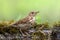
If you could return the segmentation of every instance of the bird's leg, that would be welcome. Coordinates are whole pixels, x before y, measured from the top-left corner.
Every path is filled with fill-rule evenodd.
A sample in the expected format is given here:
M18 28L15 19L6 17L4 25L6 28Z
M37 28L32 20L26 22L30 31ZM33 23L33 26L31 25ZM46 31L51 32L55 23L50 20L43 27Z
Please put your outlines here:
M21 29L20 30L21 34L24 36L26 35L23 33Z
M25 33L25 34L29 36L31 35L26 32Z
M44 35L46 34L42 31L40 30L39 29L40 33L42 33Z

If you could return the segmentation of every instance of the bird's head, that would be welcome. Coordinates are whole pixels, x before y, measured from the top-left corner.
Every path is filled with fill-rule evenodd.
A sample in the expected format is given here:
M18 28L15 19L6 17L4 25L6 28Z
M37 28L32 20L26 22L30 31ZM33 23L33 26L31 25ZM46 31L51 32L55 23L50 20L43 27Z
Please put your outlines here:
M39 11L38 11L36 12L31 12L30 11L29 16L36 16L38 12L39 14Z

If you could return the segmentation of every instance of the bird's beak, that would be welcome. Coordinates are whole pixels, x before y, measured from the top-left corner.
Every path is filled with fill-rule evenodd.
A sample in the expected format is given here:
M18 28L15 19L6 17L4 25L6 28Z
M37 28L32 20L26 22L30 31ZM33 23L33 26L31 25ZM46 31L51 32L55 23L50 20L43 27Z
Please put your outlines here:
M38 11L36 12L34 13L36 14L40 12Z
M39 11L35 12L38 13L39 13Z

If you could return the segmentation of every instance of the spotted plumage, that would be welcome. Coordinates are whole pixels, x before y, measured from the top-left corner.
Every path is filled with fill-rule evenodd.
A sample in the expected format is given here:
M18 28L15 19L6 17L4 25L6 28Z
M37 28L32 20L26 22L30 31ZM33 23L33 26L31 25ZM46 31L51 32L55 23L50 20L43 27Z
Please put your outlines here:
M35 21L35 16L36 16L38 12L30 12L27 17L23 18L24 19L20 20L13 24L14 25L24 24L28 23L32 23L32 25Z

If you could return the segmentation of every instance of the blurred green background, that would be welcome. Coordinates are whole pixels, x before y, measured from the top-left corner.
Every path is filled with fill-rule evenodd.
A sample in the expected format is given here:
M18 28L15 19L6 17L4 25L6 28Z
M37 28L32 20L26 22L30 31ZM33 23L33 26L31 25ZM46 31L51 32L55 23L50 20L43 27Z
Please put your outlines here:
M1 21L8 20L16 20L16 21L20 19L26 17L24 16L28 15L29 12L34 11L40 11L39 15L38 13L36 17L36 22L41 23L46 22L50 22L59 21L60 19L60 0L0 0L0 19Z

